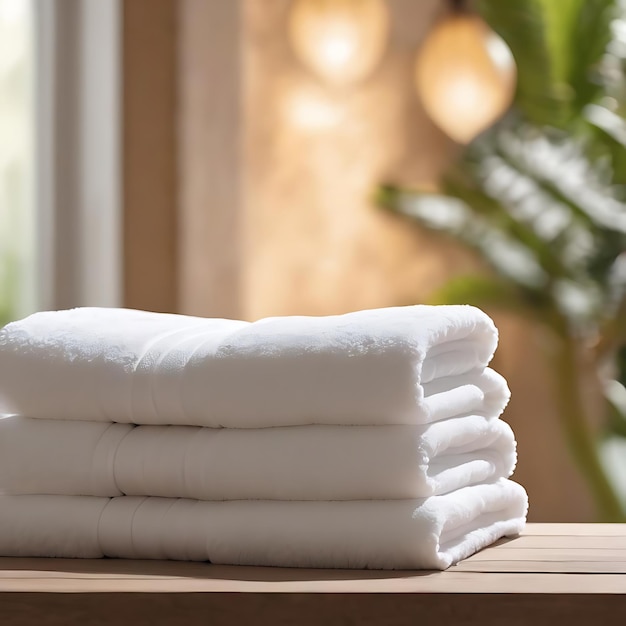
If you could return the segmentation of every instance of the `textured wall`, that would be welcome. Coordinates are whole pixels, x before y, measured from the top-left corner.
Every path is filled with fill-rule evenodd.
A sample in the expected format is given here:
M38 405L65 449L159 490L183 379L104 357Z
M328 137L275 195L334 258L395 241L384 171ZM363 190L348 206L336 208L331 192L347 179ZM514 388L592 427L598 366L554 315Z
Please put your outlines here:
M398 177L415 182L432 182L455 150L454 145L427 120L413 89L412 67L415 50L442 4L436 1L391 1L392 23L391 43L381 64L369 78L354 88L332 89L314 76L296 60L286 36L288 0L251 0L246 3L246 98L245 157L246 161L245 316L252 319L264 315L298 313L326 314L413 300L438 282L462 255L456 250L441 251L430 239L372 207L368 200L379 181Z

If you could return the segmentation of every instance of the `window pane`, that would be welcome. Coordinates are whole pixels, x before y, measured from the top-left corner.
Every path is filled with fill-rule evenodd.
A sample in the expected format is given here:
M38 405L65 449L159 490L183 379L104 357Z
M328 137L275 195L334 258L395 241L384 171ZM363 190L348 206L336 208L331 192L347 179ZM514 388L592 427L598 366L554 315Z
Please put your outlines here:
M33 32L32 5L30 0L0 0L0 324L25 314L34 307L33 252L33 208L34 186L33 130L34 126L33 103Z

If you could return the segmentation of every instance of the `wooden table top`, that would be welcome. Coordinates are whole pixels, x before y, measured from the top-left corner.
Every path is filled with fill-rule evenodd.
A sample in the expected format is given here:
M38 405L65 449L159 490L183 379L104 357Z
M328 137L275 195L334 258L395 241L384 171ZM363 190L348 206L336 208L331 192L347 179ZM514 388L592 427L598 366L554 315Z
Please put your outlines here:
M528 604L527 610L543 606L538 623L550 623L550 607L561 606L549 598L570 599L558 611L560 617L569 606L573 617L584 615L584 609L606 612L604 620L618 619L626 625L626 524L529 524L520 537L502 540L443 572L421 571L323 570L222 566L200 563L103 559L89 560L0 558L0 616L4 600L10 598L16 611L29 597L33 607L42 602L66 603L70 610L80 604L94 607L99 603L113 603L123 597L127 605L147 595L154 608L156 598L168 598L173 602L185 596L222 598L219 616L234 608L232 593L239 593L236 605L242 607L254 596L262 597L265 608L278 611L269 623L295 623L279 620L279 608L307 595L302 609L309 616L331 596L347 598L356 594L361 597L360 609L374 602L357 623L373 623L376 603L385 602L381 595L396 597L394 607L399 607L398 598L405 596L404 602L423 610L430 606L432 610L442 610L442 596L447 597L446 606L464 606L478 602L477 598L498 594L500 599L490 610L507 596L516 608ZM160 611L145 623L154 624L166 614ZM30 616L40 624L48 623L38 615ZM84 618L82 623L101 623ZM326 623L334 614L329 608ZM517 623L512 615L507 623ZM133 624L142 623L136 615ZM299 619L298 623L317 623ZM494 615L494 623L503 616Z

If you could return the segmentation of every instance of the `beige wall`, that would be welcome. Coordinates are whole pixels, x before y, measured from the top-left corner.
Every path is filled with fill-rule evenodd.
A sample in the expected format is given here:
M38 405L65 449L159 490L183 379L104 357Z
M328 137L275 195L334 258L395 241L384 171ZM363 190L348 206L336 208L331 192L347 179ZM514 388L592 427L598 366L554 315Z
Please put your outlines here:
M177 172L176 231L167 231L178 252L175 261L177 309L184 313L252 319L278 314L329 314L357 309L422 301L450 275L476 265L466 251L444 244L406 222L380 212L368 200L377 183L386 179L410 183L432 183L458 150L426 117L412 86L412 65L418 45L445 4L437 0L389 0L393 24L388 51L373 76L353 89L330 90L297 62L286 39L287 0L181 0L175 2L177 14L176 96ZM516 477L530 491L530 520L592 520L590 497L578 473L572 467L559 430L539 348L544 338L525 322L493 313L501 330L501 345L495 365L510 381L514 397L505 415L518 435L520 461Z
M415 182L433 182L455 150L453 144L427 120L412 87L412 65L414 52L441 6L439 1L410 2L396 0L389 3L393 24L389 48L378 69L364 82L346 90L332 89L310 74L294 56L286 37L288 0L251 0L246 3L245 65L247 74L245 97L245 222L244 316L254 318L269 314L309 313L325 314L411 301L437 283L460 255L455 249L437 255L438 247L425 235L375 209L368 200L380 181L401 178Z
M240 0L226 2L199 0L179 0L178 95L177 125L179 136L179 188L178 203L179 225L179 273L178 296L180 310L187 313L228 317L242 317L246 294L241 288L242 272L246 262L241 245L244 215L243 180L246 175L241 149L246 123L243 111L244 66L241 59L245 47L243 13L244 3Z

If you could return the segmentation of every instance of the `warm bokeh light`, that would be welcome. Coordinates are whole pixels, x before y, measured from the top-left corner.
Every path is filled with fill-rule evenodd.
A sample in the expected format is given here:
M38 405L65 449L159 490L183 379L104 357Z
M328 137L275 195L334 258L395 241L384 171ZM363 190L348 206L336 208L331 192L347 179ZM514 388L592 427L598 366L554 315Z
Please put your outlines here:
M296 0L293 4L290 17L289 32L292 44L300 59L313 71L324 79L336 84L351 83L362 79L370 73L382 56L386 43L389 25L389 18L383 0Z
M419 51L416 66L416 85L425 109L430 117L446 134L459 143L468 144L474 137L494 123L510 106L515 91L516 77L516 67L512 54L504 41L477 16L465 13L455 13L442 20L429 35Z
M328 94L320 88L316 89L312 87L303 86L291 89L284 99L286 117L295 127L305 130L318 132L335 128L342 120L343 112L338 103L334 102Z

